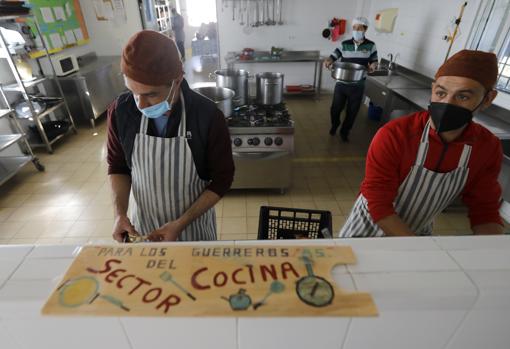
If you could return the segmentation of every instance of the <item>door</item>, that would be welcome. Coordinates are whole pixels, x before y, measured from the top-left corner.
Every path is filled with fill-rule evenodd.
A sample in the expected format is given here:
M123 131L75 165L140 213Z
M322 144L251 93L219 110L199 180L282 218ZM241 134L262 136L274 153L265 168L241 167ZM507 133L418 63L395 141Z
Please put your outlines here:
M157 20L155 2L155 0L138 0L139 4L139 9L142 21L142 25L144 29L159 31Z

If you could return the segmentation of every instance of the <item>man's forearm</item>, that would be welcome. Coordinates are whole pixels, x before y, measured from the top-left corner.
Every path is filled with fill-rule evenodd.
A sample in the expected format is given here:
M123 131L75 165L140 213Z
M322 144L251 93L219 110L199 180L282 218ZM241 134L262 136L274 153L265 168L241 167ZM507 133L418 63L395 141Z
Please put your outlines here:
M384 232L386 236L416 236L413 232L405 222L403 222L401 218L397 215L391 215L380 220L376 223Z
M180 217L177 220L183 229L192 222L196 219L202 215L216 204L221 198L221 197L212 191L206 189L186 212Z
M482 224L475 226L472 227L472 230L475 235L490 235L503 234L504 230L502 225L495 223L485 223L487 224Z
M127 215L127 213L129 202L129 198L131 187L131 177L128 175L114 174L109 176L110 184L111 186L113 199L114 213L115 217L119 216L123 216Z

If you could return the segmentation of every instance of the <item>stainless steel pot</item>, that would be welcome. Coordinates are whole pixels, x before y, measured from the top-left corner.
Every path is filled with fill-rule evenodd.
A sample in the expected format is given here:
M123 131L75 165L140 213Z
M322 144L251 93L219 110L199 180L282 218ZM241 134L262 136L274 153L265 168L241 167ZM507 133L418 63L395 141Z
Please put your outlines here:
M283 99L283 90L284 74L280 73L267 72L263 73L256 74L256 78L257 96L256 94L257 103L264 105L273 105L282 103Z
M335 62L331 70L331 74L332 78L339 81L350 82L355 82L360 81L366 78L367 71L366 67L355 63L345 62Z
M229 117L232 112L232 100L235 96L235 92L231 89L220 87L200 87L194 89L196 92L201 94L207 98L213 101L217 106L223 113L225 117Z
M241 69L239 70L221 69L223 70L215 70L214 75L216 82L216 86L230 89L235 92L235 96L233 99L233 104L236 106L246 105L248 102L248 86L249 72Z

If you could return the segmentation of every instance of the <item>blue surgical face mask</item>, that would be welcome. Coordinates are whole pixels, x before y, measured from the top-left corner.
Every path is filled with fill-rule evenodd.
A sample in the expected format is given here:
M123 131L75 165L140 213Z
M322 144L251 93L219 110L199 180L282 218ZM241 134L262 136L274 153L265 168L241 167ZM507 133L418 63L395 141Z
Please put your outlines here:
M140 108L138 105L138 101L135 99L137 107L142 113L142 114L148 118L154 119L160 117L172 109L172 105L168 101L169 98L175 84L173 82L171 88L165 99L161 102L157 104L144 108ZM175 90L172 96L172 101L175 94Z
M353 30L352 34L355 41L361 41L363 40L365 35L364 36L364 31L359 31Z

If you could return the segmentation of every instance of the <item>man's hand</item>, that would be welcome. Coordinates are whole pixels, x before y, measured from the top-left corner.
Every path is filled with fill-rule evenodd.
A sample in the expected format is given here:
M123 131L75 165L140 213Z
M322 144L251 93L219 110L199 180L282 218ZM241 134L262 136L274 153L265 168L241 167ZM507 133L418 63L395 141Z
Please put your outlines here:
M184 230L185 226L178 221L172 221L167 223L158 229L154 230L151 234L148 235L147 239L151 241L157 241L155 242L164 241L176 241L183 230Z
M374 72L377 68L377 62L373 62L375 63L371 63L368 67L368 72L370 73Z
M328 57L324 62L324 66L329 69L332 65L333 63L333 59L332 61L331 57Z
M138 236L139 235L136 231L134 227L131 223L128 217L123 215L118 215L115 220L113 233L112 235L114 240L118 241L119 242L124 242L125 236L126 233L130 235Z

